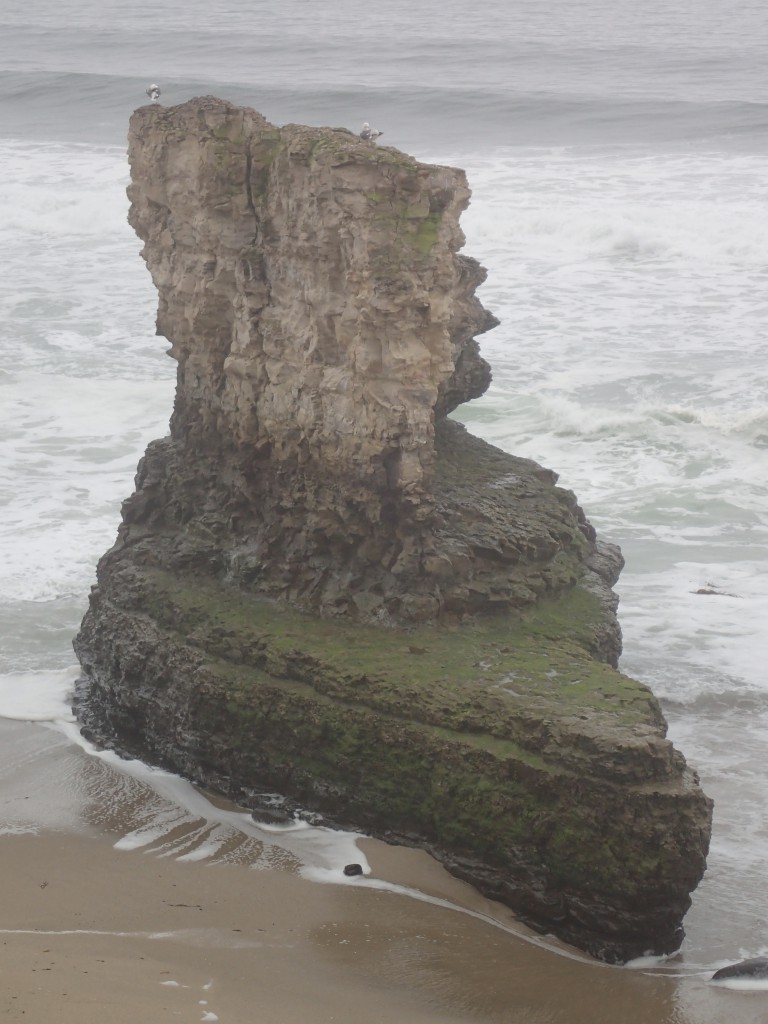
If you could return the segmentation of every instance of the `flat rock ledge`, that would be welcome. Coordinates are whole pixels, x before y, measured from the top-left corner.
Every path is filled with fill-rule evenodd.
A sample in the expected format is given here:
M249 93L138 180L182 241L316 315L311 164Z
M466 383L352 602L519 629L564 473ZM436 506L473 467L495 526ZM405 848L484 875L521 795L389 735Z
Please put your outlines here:
M144 242L143 254L159 292L158 327L179 367L170 436L148 445L113 548L103 556L75 649L82 666L74 706L85 734L100 744L169 769L255 809L273 792L331 824L426 848L456 874L512 908L522 920L610 962L675 951L683 937L682 920L705 868L712 805L666 734L666 722L649 689L617 671L621 642L612 587L623 563L617 547L599 542L572 493L557 486L555 473L475 439L448 414L487 389L491 374L474 338L497 323L473 295L485 271L463 254L459 217L471 197L462 171L422 164L396 150L367 144L343 129L276 127L255 112L207 96L170 109L154 105L136 110L130 127L130 221Z

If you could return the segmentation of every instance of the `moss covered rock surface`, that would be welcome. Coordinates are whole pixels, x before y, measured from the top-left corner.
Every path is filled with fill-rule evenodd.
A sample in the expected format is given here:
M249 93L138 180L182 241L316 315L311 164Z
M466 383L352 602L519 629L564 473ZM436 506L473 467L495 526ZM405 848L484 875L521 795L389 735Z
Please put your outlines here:
M711 808L693 773L667 739L664 718L649 689L617 671L621 643L612 588L622 565L619 549L599 541L572 493L558 486L555 473L479 441L448 416L459 404L482 395L491 377L475 337L497 323L474 296L485 271L461 250L459 217L471 197L463 171L420 163L395 149L373 146L343 129L273 126L257 113L207 96L170 109L153 105L136 110L130 128L131 219L159 294L158 327L179 367L170 435L148 445L113 548L104 556L76 646L83 669L75 710L96 741L178 772L254 807L272 790L328 821L426 847L454 872L515 909L524 920L611 961L678 946L690 893L704 872Z

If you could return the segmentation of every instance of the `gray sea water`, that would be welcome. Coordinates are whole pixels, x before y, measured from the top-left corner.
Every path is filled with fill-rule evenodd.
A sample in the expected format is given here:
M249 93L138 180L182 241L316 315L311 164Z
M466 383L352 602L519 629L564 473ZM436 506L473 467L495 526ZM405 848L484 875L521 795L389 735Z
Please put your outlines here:
M175 366L154 334L155 295L127 222L125 138L128 117L155 80L169 105L207 92L256 107L272 121L358 127L365 119L384 132L382 140L422 159L465 167L474 195L464 223L466 249L490 270L481 298L502 323L481 341L495 377L488 395L459 412L471 429L499 446L556 469L604 538L621 544L628 564L618 586L625 650L621 668L650 683L663 702L672 734L717 803L710 866L688 918L683 958L690 970L768 952L765 885L768 874L768 696L766 622L768 615L768 169L768 8L751 0L678 0L489 0L482 6L439 0L234 2L97 3L86 0L3 0L0 20L0 717L57 727L60 745L77 739L65 700L76 671L71 646L100 554L111 544L142 448L167 430ZM200 812L168 792L128 833L157 840ZM9 767L0 773L5 815L0 831L36 830L50 811L24 809ZM102 763L98 774L101 797L87 789L91 817L126 785ZM83 810L82 765L57 781L57 802ZM178 855L214 855L217 844L191 824ZM685 1024L717 1020L701 999L686 1010ZM22 750L38 725L12 733ZM26 759L35 759L39 741L30 738Z

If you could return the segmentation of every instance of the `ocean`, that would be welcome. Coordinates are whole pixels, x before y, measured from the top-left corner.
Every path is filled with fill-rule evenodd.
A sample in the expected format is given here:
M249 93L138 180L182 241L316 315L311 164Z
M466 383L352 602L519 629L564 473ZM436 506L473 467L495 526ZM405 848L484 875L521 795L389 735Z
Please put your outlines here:
M160 84L163 104L211 93L256 108L273 122L358 127L366 119L393 145L423 160L464 167L474 196L463 220L465 250L489 269L481 300L502 322L480 342L495 375L489 393L456 413L476 435L556 470L604 539L620 544L627 563L618 585L625 672L649 683L662 702L672 736L716 802L710 865L686 921L687 939L673 967L682 975L674 1010L648 1024L705 1024L746 1012L755 992L712 993L700 979L718 964L768 953L768 792L765 755L768 738L768 202L768 76L764 56L768 10L755 0L680 0L675 6L660 0L489 0L481 7L451 0L336 1L115 3L86 0L5 0L0 15L0 660L0 836L58 829L107 833L122 850L151 849L179 858L278 863L285 848L320 878L352 840L315 829L274 843L234 810L220 811L180 780L93 752L79 736L67 703L77 669L71 648L100 555L110 546L146 442L167 432L176 368L154 330L156 295L127 221L126 122L151 81ZM547 1014L543 991L541 1021L582 1021ZM477 1010L477 1021L514 1020Z

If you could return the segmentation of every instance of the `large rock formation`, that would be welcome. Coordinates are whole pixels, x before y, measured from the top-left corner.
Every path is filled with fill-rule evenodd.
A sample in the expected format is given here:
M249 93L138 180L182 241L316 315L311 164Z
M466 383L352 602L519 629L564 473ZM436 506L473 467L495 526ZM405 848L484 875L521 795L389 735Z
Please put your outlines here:
M711 808L682 757L665 738L664 718L648 689L615 671L620 645L612 586L622 563L618 549L600 545L571 493L557 487L554 473L476 440L446 414L483 392L491 378L474 337L496 323L474 297L483 269L463 254L459 217L470 197L462 171L420 164L396 150L366 144L347 131L271 125L255 112L205 97L174 108L144 107L130 121L131 223L145 243L143 253L159 292L158 332L170 339L179 379L169 437L148 446L113 549L103 557L76 649L84 669L75 706L88 732L101 742L173 769L255 806L264 790L275 790L336 822L427 847L455 872L516 909L523 919L609 960L676 949L690 892L704 872Z

